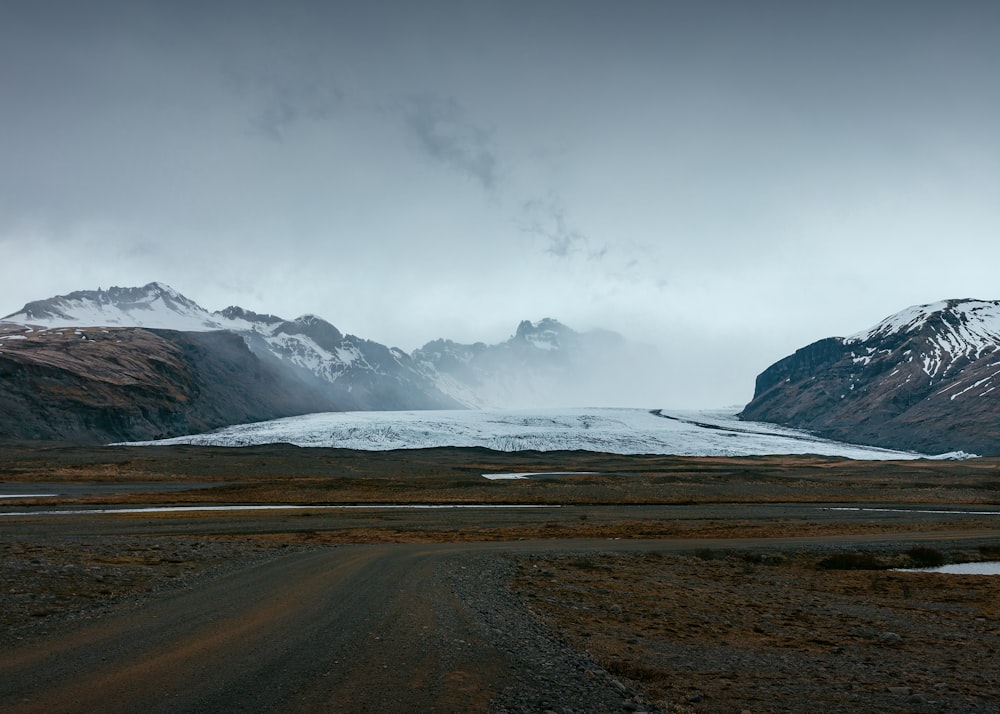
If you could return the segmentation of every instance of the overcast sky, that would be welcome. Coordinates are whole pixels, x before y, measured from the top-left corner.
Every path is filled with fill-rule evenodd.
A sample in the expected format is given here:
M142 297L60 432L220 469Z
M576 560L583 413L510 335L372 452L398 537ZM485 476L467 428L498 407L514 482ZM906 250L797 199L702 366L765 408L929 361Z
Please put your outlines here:
M906 306L952 297L1000 299L1000 3L993 1L588 1L214 2L22 2L0 0L0 315L18 310L25 302L81 289L165 282L212 311L232 304L289 318L315 312L345 331L410 350L435 337L492 342L507 339L521 319L556 318L579 330L602 326L660 349L662 370L650 376L650 404L672 407L710 407L747 402L758 371L816 338L857 332Z

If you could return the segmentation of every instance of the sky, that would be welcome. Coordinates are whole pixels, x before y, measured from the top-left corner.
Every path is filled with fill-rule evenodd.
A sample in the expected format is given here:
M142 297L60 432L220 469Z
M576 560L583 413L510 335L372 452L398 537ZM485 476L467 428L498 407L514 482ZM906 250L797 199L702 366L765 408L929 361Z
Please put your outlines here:
M65 2L0 0L0 315L15 312L27 302L79 290L164 282L211 311L234 305L291 318L314 312L344 331L410 350L440 336L464 342L505 340L523 319L555 318L578 330L606 328L659 350L657 366L646 375L650 403L683 409L725 406L749 402L758 372L815 339L858 332L908 306L949 298L1000 299L1000 42L1000 3L989 1L512 0L152 2L148 0Z

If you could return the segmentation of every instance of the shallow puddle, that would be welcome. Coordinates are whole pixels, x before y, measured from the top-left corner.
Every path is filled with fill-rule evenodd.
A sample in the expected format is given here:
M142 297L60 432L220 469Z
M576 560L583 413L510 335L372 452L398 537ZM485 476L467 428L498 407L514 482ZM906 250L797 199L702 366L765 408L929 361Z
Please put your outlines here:
M490 480L503 480L532 479L556 478L566 476L589 475L600 475L600 472L586 471L559 471L557 472L527 472L482 474L483 477Z
M824 507L823 510L838 511L873 512L896 513L914 513L935 514L958 515L989 515L1000 516L1000 511L982 511L960 510L921 509L917 508L888 508L866 507Z
M367 504L333 505L260 504L259 504L252 505L213 505L191 506L134 507L95 509L42 509L27 511L0 513L0 517L11 516L46 516L69 515L119 514L226 511L297 510L360 509L397 510L452 509L530 509L559 508L559 505L541 504Z
M1000 561L990 561L986 562L955 563L932 568L906 569L900 569L900 572L935 573L962 574L1000 575Z

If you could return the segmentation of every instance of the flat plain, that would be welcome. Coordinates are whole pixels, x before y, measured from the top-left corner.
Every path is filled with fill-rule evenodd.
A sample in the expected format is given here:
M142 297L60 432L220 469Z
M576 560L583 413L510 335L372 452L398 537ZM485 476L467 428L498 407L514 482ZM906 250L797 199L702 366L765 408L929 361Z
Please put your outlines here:
M290 447L82 447L54 444L6 444L0 464L0 707L5 711L776 711L1000 711L1000 626L995 577L900 572L889 569L947 561L1000 559L1000 460L866 462L804 456L712 458L445 449L375 452ZM530 478L490 480L483 475L534 473ZM211 510L236 505L255 510Z

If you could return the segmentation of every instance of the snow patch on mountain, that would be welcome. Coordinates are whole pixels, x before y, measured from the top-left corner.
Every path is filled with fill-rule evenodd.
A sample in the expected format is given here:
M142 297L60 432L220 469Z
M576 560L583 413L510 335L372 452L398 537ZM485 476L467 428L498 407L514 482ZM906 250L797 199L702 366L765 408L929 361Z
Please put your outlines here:
M79 326L121 326L198 331L229 329L230 325L222 326L226 319L210 313L168 286L154 281L140 288L125 288L113 287L108 290L78 291L64 296L27 303L20 312L7 316L4 320L40 327L53 328Z
M974 361L996 351L1000 342L1000 301L967 300L948 300L910 307L888 317L869 329L844 338L845 345L858 345L862 353L854 359L867 365L878 353L887 354L891 352L885 345L909 336L922 336L926 338L924 350L916 356L926 374L933 378L946 374L957 361Z

